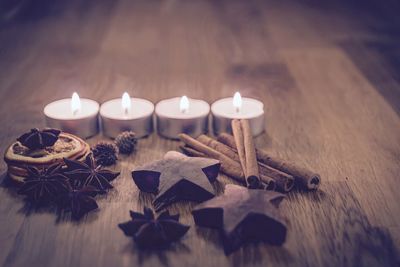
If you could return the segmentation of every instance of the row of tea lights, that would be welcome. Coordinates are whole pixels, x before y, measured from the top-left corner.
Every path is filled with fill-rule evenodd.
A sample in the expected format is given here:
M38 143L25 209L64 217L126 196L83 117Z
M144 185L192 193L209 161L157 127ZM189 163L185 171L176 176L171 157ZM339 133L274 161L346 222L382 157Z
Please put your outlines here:
M47 126L75 134L81 137L86 138L93 136L99 132L99 119L98 115L100 112L100 123L104 134L109 137L114 138L122 131L134 131L139 138L151 134L153 130L153 112L155 114L157 130L160 135L167 138L176 139L179 133L186 133L195 137L208 131L208 119L210 111L210 105L202 100L192 99L185 96L166 99L157 103L155 107L153 103L145 99L137 98L132 98L125 92L121 98L109 100L100 106L96 101L90 99L82 98L75 92L72 97L55 101L45 106L44 110ZM212 122L214 133L230 132L230 123L232 119L249 119L253 135L257 135L264 131L264 104L256 99L242 97L238 91L234 96L218 100L211 105Z

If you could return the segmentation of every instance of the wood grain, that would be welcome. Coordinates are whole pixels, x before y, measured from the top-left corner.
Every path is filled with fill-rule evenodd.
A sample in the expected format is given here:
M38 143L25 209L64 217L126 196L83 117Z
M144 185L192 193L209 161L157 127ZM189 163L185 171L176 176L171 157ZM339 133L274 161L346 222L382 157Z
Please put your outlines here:
M66 214L57 215L51 208L36 210L26 204L5 179L5 163L1 162L0 213L0 266L9 266L271 266L399 266L400 214L398 183L400 148L399 40L396 33L400 27L396 14L397 2L390 0L384 6L373 0L364 1L362 6L356 1L218 1L132 1L128 0L108 1L44 1L36 5L33 0L16 1L12 8L0 5L0 83L1 103L0 154L19 135L30 127L44 127L43 106L52 100L68 97L75 91L100 102L120 96L126 90L133 96L146 98L154 102L174 96L186 95L212 102L222 97L231 96L238 88L243 95L260 99L265 103L267 132L255 140L258 147L266 149L272 154L312 168L322 176L322 183L319 192L291 192L281 208L289 222L288 238L283 248L261 244L251 244L225 257L217 231L195 227L190 212L195 203L175 203L169 210L181 213L182 222L193 225L183 240L164 251L139 251L116 225L128 219L130 209L139 210L152 203L153 195L139 193L129 173L137 166L162 157L166 151L178 149L180 143L163 139L154 134L138 143L138 153L122 157L114 168L121 171L121 177L114 182L115 189L98 201L100 209L78 222L71 222ZM225 183L235 183L222 174L217 185L219 192ZM87 141L92 144L105 138L99 135Z

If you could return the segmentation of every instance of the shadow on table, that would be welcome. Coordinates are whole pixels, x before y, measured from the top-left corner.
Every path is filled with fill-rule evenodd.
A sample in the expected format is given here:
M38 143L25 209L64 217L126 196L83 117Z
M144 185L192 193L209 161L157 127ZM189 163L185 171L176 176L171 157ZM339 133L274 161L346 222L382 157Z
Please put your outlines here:
M23 196L18 194L17 186L18 186L15 181L11 179L7 172L4 172L0 177L0 187L4 189L4 192L10 196L11 197L22 200L25 198Z
M257 265L262 263L265 258L265 255L276 258L275 260L284 260L285 262L289 262L293 261L293 258L285 247L275 246L269 245L263 242L248 242L244 244L237 250L231 253L227 254L224 251L223 239L222 235L219 230L195 226L196 235L200 238L206 241L207 243L212 244L215 249L219 250L226 255L229 259L231 264L230 265L235 267L247 265Z
M5 189L6 194L7 194L11 197L23 201L23 205L19 211L17 212L24 214L25 216L29 216L33 214L34 213L56 213L56 209L55 205L46 205L38 203L34 203L27 201L25 201L25 197L21 195L18 194L18 190L16 182L11 179L7 173L7 171L0 176L0 186Z
M157 249L147 249L139 248L132 239L132 242L124 248L124 252L127 252L131 253L137 257L137 261L138 265L142 265L153 257L157 257L158 261L164 266L170 266L169 262L171 262L169 258L175 255L190 254L191 251L190 248L180 241L176 242L164 247Z
M325 201L327 198L327 196L325 192L320 188L317 190L311 191L303 189L300 187L294 187L287 195L288 199L290 200L292 196L299 195L300 195L310 201L318 203Z

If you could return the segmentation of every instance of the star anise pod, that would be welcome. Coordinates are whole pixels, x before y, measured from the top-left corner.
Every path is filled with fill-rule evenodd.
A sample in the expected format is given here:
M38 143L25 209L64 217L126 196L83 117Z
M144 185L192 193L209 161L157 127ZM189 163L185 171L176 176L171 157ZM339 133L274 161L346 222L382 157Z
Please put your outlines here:
M93 210L99 208L94 198L99 192L95 187L91 186L86 186L82 188L74 188L70 191L65 194L61 195L58 199L58 203L61 208L68 211L71 211L72 218L77 220L81 219L84 215Z
M96 164L92 154L90 153L86 158L84 162L77 161L64 158L64 161L68 168L65 175L71 179L71 183L76 187L92 186L101 191L113 188L113 186L109 183L121 173L105 169L102 169L100 165L98 167Z
M70 185L67 178L60 172L61 170L62 164L54 164L49 167L41 169L33 167L27 167L28 176L23 180L25 181L17 193L25 195L30 199L37 202L54 200L61 194L68 192L70 189Z
M53 146L54 144L58 139L59 133L60 135L60 130L54 129L45 129L41 131L39 129L35 128L30 130L31 131L22 135L18 138L17 139L23 146L27 147L32 150L38 149L42 149L49 146Z
M143 214L130 210L131 220L127 222L118 225L125 235L133 237L133 238L138 245L145 248L160 247L164 246L181 238L188 230L190 226L184 225L179 223L179 215L170 215L168 211L162 212L156 219L151 209L145 207Z

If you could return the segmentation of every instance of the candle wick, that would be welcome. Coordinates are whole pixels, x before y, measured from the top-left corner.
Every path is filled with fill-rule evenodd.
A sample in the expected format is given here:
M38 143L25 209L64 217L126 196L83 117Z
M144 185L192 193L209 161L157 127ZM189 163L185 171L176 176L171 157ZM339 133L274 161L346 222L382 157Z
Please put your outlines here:
M240 112L240 108L238 107L236 107L236 113L239 113Z

